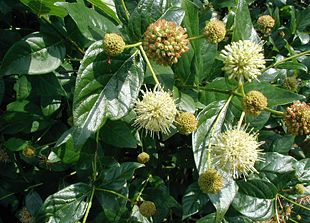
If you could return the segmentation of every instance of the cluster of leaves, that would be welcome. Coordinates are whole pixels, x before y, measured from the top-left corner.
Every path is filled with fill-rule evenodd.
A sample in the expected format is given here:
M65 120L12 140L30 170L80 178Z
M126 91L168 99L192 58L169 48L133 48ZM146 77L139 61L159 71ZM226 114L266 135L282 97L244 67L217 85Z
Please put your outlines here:
M258 117L245 116L246 122L259 133L259 141L266 141L263 145L265 162L257 162L256 169L260 172L246 179L233 180L230 176L225 178L225 187L217 194L205 194L200 191L197 182L198 176L206 167L208 145L212 138L228 125L234 125L242 114L241 97L228 98L237 83L226 78L222 70L223 64L218 56L221 49L232 41L249 39L257 42L263 40L266 57L270 66L256 81L244 84L245 92L259 89L268 99L268 107L280 111L296 100L310 101L310 57L306 56L310 49L310 8L304 1L274 0L261 1L245 0L192 0L114 0L114 4L99 0L76 1L52 0L0 0L0 64L0 130L0 169L0 207L0 222L56 222L74 223L78 221L89 222L250 222L267 220L275 216L280 221L287 205L293 205L293 211L285 219L296 219L297 215L301 216L300 222L310 222L309 201L305 196L310 193L309 156L310 140L304 136L294 136L287 134L282 117L264 110ZM172 91L179 110L196 112L199 123L199 127L192 137L180 135L173 128L171 135L152 138L135 129L132 125L135 115L132 108L138 97L142 85L155 85L150 70L138 47L128 48L118 57L109 57L102 48L102 39L105 33L120 33L128 45L140 42L149 24L161 18L174 22L185 27L189 37L200 36L207 21L216 16L226 22L227 34L225 40L219 44L210 44L204 38L191 41L190 50L181 57L178 63L171 66L151 65L164 88ZM269 14L277 21L273 30L268 37L256 31L256 20L262 14ZM157 207L156 213L151 219L140 215L138 204L143 200L153 201ZM136 157L143 149L152 157L146 165L136 162ZM296 77L298 87L293 89L284 84L288 77ZM294 190L296 184L305 184L305 195L297 195ZM31 219L25 219L24 206L30 213ZM301 206L297 201L302 199L306 200Z

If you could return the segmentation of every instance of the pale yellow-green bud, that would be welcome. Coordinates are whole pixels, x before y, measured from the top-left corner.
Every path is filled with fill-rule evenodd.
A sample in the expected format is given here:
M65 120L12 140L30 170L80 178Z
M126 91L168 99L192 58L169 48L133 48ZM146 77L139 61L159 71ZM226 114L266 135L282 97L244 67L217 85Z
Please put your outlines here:
M209 169L200 175L198 179L198 183L200 190L204 193L217 193L222 189L224 185L224 181L222 176L217 170L213 169Z
M305 188L303 184L296 184L294 188L296 193L301 195L305 193Z
M103 41L103 47L106 53L110 56L116 56L122 53L125 47L125 43L122 37L119 35L115 33L111 33L109 34L105 34Z
M248 114L256 116L260 114L267 106L268 102L267 103L267 99L261 92L257 91L249 91L243 99L243 105L245 113Z
M208 23L207 24L204 29L204 34L208 41L213 44L221 42L225 37L226 33L226 30L225 25L222 21L218 20L213 20Z
M156 212L156 205L151 201L143 201L141 205L139 206L139 210L142 216L143 215L145 217L149 217L153 216Z
M275 24L275 20L269 15L263 15L258 18L257 23L261 32L265 34L269 34L274 26Z
M28 157L32 157L36 155L36 149L33 147L28 145L28 146L24 148L23 152L24 156Z
M140 163L144 164L148 162L150 158L149 154L145 152L140 153L137 157L137 161Z
M285 78L283 85L283 87L293 92L297 92L299 83L298 79L294 76L289 77Z
M193 132L197 129L198 122L194 114L193 114L189 112L179 112L176 117L175 120L175 125L177 128L180 134L187 135L191 134Z

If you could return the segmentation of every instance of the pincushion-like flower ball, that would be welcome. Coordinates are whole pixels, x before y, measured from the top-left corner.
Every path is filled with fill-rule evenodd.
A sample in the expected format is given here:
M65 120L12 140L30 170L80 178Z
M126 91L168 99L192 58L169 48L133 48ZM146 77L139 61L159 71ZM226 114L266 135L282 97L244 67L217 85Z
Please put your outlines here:
M197 129L198 122L194 114L193 114L189 112L179 112L176 116L175 121L175 125L177 128L180 134L187 135L191 134L193 132Z
M213 166L226 172L232 175L233 178L238 178L247 176L250 172L258 172L254 167L255 162L264 160L260 158L261 152L259 148L262 143L257 141L257 134L255 133L247 132L243 129L231 129L222 133L216 138L215 142L212 146L211 154Z
M145 152L141 152L143 153L138 154L137 159L138 162L144 164L148 162L150 158L149 154Z
M177 63L182 54L189 50L188 44L189 42L187 34L185 34L185 30L174 22L171 22L164 19L161 19L157 21L149 25L149 26L144 34L143 43L143 47L148 57L155 61L159 64L166 65L171 65Z
M275 25L275 21L272 16L268 15L263 15L259 17L257 21L257 24L262 33L267 34L269 34L274 26Z
M308 135L310 132L310 104L308 104L304 102L296 101L291 106L287 107L284 117L284 120L289 133L295 135Z
M263 53L263 49L262 45L252 42L248 40L241 40L237 42L233 42L229 45L226 45L224 49L221 52L220 56L223 61L224 65L223 69L230 79L235 79L242 83L245 80L251 81L255 79L261 75L261 70L265 68L265 62Z
M198 179L198 183L199 187L203 193L217 193L222 189L224 185L224 181L222 176L217 170L213 169L208 169L208 170L201 174Z
M177 111L176 106L174 100L171 96L170 93L163 90L157 85L153 91L148 90L142 91L143 95L142 100L138 100L135 105L134 110L136 112L137 116L133 124L140 129L145 128L148 134L149 131L152 137L155 133L159 134L157 133L161 132L168 135L170 127L174 122Z
M151 201L143 201L141 205L139 206L139 210L142 216L143 215L145 217L149 217L153 216L156 212L156 205Z
M109 33L104 35L103 43L103 47L106 53L110 56L116 56L122 53L125 47L125 43L122 37L119 35L115 33Z
M243 99L243 105L245 113L248 114L256 116L260 114L267 106L268 102L267 103L267 99L261 92L252 90L254 91L249 91Z
M212 20L205 26L204 33L205 36L209 42L215 44L220 42L225 38L226 32L225 24L222 21L218 20Z

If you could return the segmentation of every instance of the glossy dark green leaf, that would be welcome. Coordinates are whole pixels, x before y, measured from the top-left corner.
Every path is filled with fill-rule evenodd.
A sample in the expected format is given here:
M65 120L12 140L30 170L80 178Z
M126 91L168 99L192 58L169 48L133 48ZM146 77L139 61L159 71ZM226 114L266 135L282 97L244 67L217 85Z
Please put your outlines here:
M299 13L297 15L297 29L300 31L305 31L310 30L310 6L307 7L307 8L303 10Z
M233 207L239 212L243 215L251 219L256 220L265 220L269 219L274 215L273 210L273 200L271 199L263 199L250 196L246 195L242 193L237 193L237 194L232 204Z
M108 63L109 57L103 52L102 45L102 41L98 41L91 45L85 54L78 73L74 96L73 109L74 125L78 128L75 134L77 140L75 143L79 145L83 144L88 137L99 129L105 122L107 118L114 120L121 118L128 113L137 97L143 80L143 64L142 59L138 53L131 55L124 54L116 58L112 58L110 64Z
M77 3L73 3L63 2L57 3L57 6L60 6L66 9L68 13L75 22L81 33L88 39L92 41L96 41L102 39L105 33L119 32L118 28L108 19L94 10L91 9L85 6L82 0L78 0Z
M168 21L172 21L179 25L181 25L182 22L185 15L185 13L183 9L182 8L173 6L173 7L168 8L166 12L161 16L161 19L164 19Z
M251 180L246 180L238 181L237 183L239 187L239 192L251 196L264 199L273 199L276 195L278 191L275 185L265 180L255 179L249 179Z
M249 11L248 4L246 0L238 0L238 3L236 9L236 13L234 22L232 39L233 41L244 40L250 40L254 42L258 42L261 40L260 39L255 30L252 23L251 16Z
M27 147L28 143L28 142L22 139L18 138L12 138L8 139L4 144L4 147L9 150L12 151L20 151Z
M133 133L133 128L129 128L131 127L126 123L121 121L109 121L102 127L101 132L101 134L104 142L113 146L121 148L136 148L137 146L137 141Z
M217 211L216 212L216 221L214 222L218 223L222 222L223 219L225 214L229 208L235 196L238 191L238 186L234 180L229 176L223 173L224 181L224 186L220 191L219 193L208 193L208 195L212 203L215 207Z
M246 120L245 122L250 124L250 128L253 128L258 131L259 130L263 128L269 119L270 117L270 112L263 111L260 115L257 116L247 115L245 120Z
M119 23L121 22L114 11L109 7L107 3L101 0L86 0L91 3L95 6L97 7L109 16L116 22Z
M284 173L291 172L295 170L296 159L290 156L282 155L278 153L274 152L267 152L261 157L266 160L263 162L258 162L256 165L256 169L260 172L262 171L276 173Z
M28 193L25 199L25 203L26 207L33 216L39 211L43 203L42 199L39 194L35 191L32 191Z
M66 11L62 8L54 5L55 2L64 2L64 0L43 0L45 1L39 0L20 0L23 4L27 6L36 14L40 16L45 15L55 15L57 16L64 17L67 15Z
M201 191L197 183L198 182L195 182L188 187L182 199L182 205L183 211L182 218L183 220L198 212L206 205L209 200L208 196Z
M216 214L214 213L212 213L199 219L196 223L215 223L216 218Z
M256 82L253 82L246 84L245 89L246 92L253 90L259 91L265 95L268 99L268 107L272 107L274 106L288 104L297 100L303 100L305 97L302 95L297 94L285 89L276 87L268 83L264 83L262 82L260 83Z
M195 162L198 172L201 173L206 170L207 160L207 154L208 144L210 143L211 137L215 137L220 132L225 119L226 114L227 110L227 105L225 108L225 101L215 101L207 106L198 114L197 118L199 123L196 131L192 135L192 143Z
M139 41L143 35L149 25L153 22L154 22L162 16L168 8L168 4L167 0L141 0L138 4L133 12L131 13L128 24L128 30L133 41Z
M289 62L282 63L276 66L278 68L282 69L286 69L301 70L307 73L308 71L307 65L306 67L304 64L296 62L288 61Z
M90 194L91 189L89 185L82 183L77 183L69 186L61 190L50 196L45 200L43 205L41 209L36 217L36 221L39 222L67 223L74 223L80 219L84 214L88 205L85 201L86 197Z
M114 0L115 7L118 17L122 22L124 24L128 24L128 21L131 13L135 10L137 5L138 5L139 1L139 0L124 1L122 0Z
M14 44L8 51L5 55L0 71L0 75L21 74L41 74L48 73L54 70L60 66L65 55L66 50L63 41L53 36L37 32L30 34Z
M296 163L296 174L298 178L299 181L304 182L309 182L310 180L310 159L308 158L306 159L301 160L297 162Z

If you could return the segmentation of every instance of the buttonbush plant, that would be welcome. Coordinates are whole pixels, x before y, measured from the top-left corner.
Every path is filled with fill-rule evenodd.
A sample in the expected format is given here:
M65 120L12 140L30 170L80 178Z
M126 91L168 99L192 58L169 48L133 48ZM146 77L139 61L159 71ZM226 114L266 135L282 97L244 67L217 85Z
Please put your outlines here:
M109 222L113 223L188 222L206 223L310 222L310 74L310 7L305 0L116 0L0 0L0 205L0 222L43 223L96 223Z

